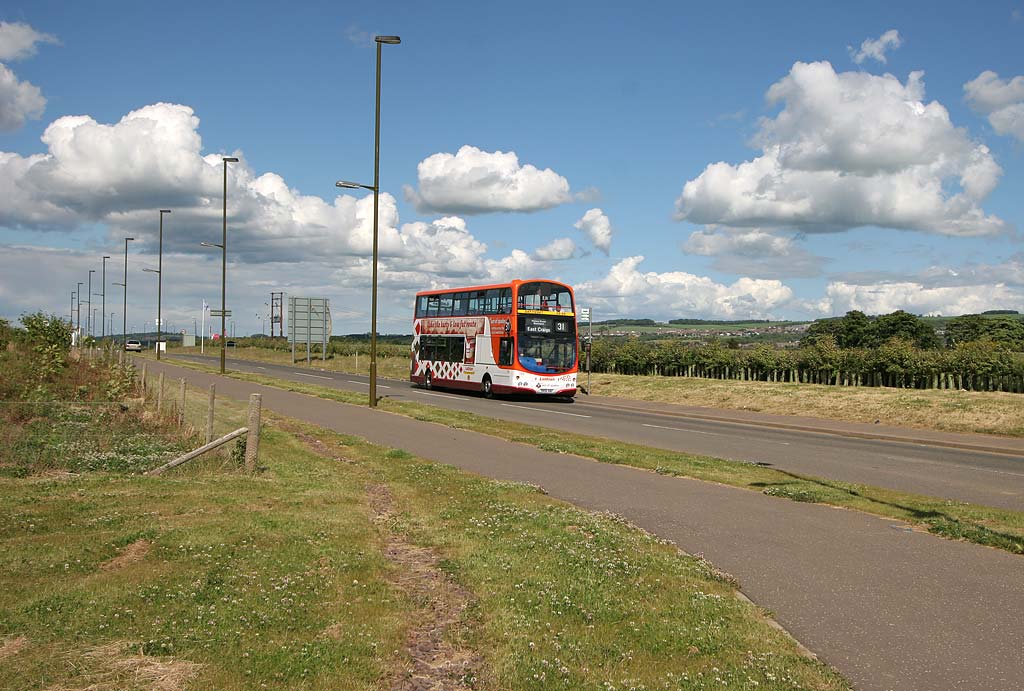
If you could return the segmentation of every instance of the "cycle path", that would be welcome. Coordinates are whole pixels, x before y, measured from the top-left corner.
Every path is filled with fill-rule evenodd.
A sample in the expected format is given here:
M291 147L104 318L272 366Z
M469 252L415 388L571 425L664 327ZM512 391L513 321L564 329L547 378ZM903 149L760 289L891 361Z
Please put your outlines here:
M566 454L556 454L478 434L152 361L147 366L202 387L216 382L218 395L245 400L254 391L262 394L265 408L330 429L495 478L540 484L552 496L588 509L611 511L692 553L701 553L715 565L739 578L743 593L772 613L796 638L864 691L907 691L969 689L992 691L1020 689L1024 668L1024 558L977 545L946 540L914 530L901 523L851 511L773 498L751 491L606 464Z

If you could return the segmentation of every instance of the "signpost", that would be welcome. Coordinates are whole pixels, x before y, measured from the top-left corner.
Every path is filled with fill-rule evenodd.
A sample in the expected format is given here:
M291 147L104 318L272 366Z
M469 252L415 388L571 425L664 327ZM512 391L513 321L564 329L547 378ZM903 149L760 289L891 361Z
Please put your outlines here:
M313 343L320 343L322 351L322 360L326 361L326 352L331 330L331 319L328 298L289 297L288 339L292 348L292 360L294 364L296 357L296 344L305 342L306 346L306 362L310 365L311 355L311 347Z
M592 321L591 308L587 307L581 307L579 313L579 319L580 323L587 322L589 333L585 340L585 347L587 363L587 385L586 392L589 396L591 388L591 357L592 335Z

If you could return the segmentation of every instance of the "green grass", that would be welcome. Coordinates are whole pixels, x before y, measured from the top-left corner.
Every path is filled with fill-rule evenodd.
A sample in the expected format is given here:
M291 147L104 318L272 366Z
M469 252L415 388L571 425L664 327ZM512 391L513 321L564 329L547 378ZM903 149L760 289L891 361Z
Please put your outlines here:
M473 431L559 453L569 453L608 463L632 466L666 474L725 484L791 500L832 505L905 521L926 527L930 532L952 539L962 539L1024 555L1024 513L852 483L833 481L790 473L749 463L688 454L495 419L464 412L448 410L425 404L395 401L385 398L380 403L380 409L421 420ZM350 404L366 404L365 394L285 381L262 375L234 372L227 376ZM203 365L178 362L186 366L211 371Z
M424 619L431 603L410 598L399 584L406 577L382 550L388 533L437 552L440 570L470 594L470 605L446 635L480 657L472 687L501 690L642 688L697 689L848 689L848 685L828 667L802 655L793 641L769 625L764 611L736 597L733 583L713 568L613 516L586 512L552 499L523 484L491 481L349 437L268 415L264 422L259 475L248 476L214 461L189 464L158 477L140 476L132 465L82 466L73 474L0 477L0 646L20 640L24 646L0 664L0 687L23 689L73 688L102 690L154 688L156 677L173 689L375 689L408 659L403 645L411 629ZM371 519L366 487L384 483L393 495L393 521L378 527ZM244 425L244 404L218 399L218 429ZM190 394L185 417L197 424L204 410L205 391ZM137 559L111 567L131 549L138 549Z

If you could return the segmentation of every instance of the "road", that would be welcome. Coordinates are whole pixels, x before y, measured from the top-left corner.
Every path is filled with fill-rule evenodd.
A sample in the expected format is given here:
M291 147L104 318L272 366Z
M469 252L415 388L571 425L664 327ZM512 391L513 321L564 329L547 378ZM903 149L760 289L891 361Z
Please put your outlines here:
M402 381L378 380L378 394L398 400L412 400L501 419L689 453L759 463L791 472L1020 511L1024 509L1024 440L879 427L820 420L690 408L599 397L578 396L575 403L526 398L495 399L459 392L425 391ZM369 377L230 358L230 369L338 389L367 392ZM213 357L173 356L208 364L216 361ZM987 447L999 452L979 450Z
M950 541L909 529L908 525L855 512L773 498L760 493L552 453L474 433L247 382L149 361L150 371L163 371L201 388L215 382L218 396L245 400L252 391L262 393L264 408L490 477L535 483L544 487L550 495L588 509L612 511L689 552L702 554L718 567L738 577L745 595L768 610L800 641L851 680L859 691L1019 691L1024 674L1024 560L1018 556L968 543Z

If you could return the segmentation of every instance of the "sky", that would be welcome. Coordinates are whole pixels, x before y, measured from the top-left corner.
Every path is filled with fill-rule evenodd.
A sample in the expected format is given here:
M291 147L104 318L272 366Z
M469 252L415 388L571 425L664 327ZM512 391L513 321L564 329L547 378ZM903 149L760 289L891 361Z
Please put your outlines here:
M567 281L596 318L812 319L856 310L951 315L1024 306L1024 0L960 2L759 3L451 2L300 3L79 3L9 0L0 9L0 319L40 310L68 316L72 292L91 275L97 314L106 254L106 314L121 331L126 236L129 331L153 328L156 314L158 264L159 208L172 210L164 217L162 311L166 330L192 330L205 302L220 307L220 251L199 245L222 239L223 156L241 159L227 168L227 301L239 335L264 331L271 291L331 299L334 333L369 332L373 193L335 188L337 179L373 183L375 34L400 35L401 45L383 45L379 221L379 331L409 334L415 291L539 277Z

